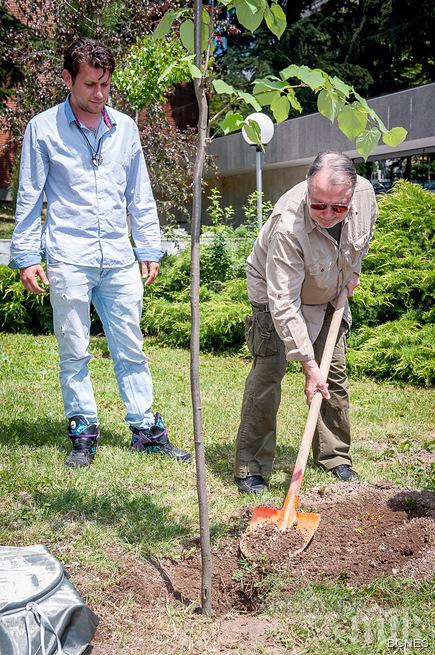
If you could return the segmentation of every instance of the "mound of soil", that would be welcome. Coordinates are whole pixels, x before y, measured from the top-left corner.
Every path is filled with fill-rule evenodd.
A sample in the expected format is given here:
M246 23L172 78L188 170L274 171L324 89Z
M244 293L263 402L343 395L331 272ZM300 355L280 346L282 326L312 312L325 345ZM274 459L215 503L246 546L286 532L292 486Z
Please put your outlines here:
M349 484L338 483L327 488L315 489L305 494L298 510L318 512L321 516L321 522L309 546L300 554L293 556L294 546L301 542L291 534L261 527L252 532L252 539L266 540L268 551L261 542L257 550L262 556L252 563L249 575L243 572L237 538L226 538L213 553L213 592L215 609L220 613L234 609L249 611L257 608L261 598L261 579L268 571L281 570L287 577L287 590L293 590L309 583L340 579L352 586L362 586L381 576L394 576L418 579L430 579L433 574L435 562L435 492L400 490L388 483L372 485L359 483ZM196 553L181 560L165 562L164 566L174 588L185 598L200 599L200 553Z
M304 536L298 529L296 524L284 531L280 531L275 522L269 521L258 525L253 528L248 528L242 536L240 542L240 548L241 554L250 560L264 565L269 563L271 554L276 552L297 553L305 548L307 540Z
M229 653L242 642L251 653L260 645L265 652L282 653L277 645L269 651L270 621L256 615L265 599L265 574L277 570L287 581L283 594L313 582L341 580L352 587L365 585L381 576L394 576L418 580L431 578L435 567L435 492L399 490L388 483L373 484L338 484L302 493L300 510L319 512L322 520L309 546L301 554L291 557L295 542L273 537L257 562L243 560L239 550L240 534L226 537L213 552L213 608L216 616L213 622L207 622L206 617L186 618L183 624L187 641L189 621L204 621L203 646L198 652ZM99 601L90 604L101 620L92 648L92 655L141 655L152 652L168 655L174 653L174 634L166 610L176 601L193 610L200 605L201 564L199 547L197 543L194 550L179 560L138 560L121 552L110 553L118 568L110 578L103 579L87 575L83 580L73 574L73 579L84 596L95 597L97 580ZM247 524L252 511L247 511L244 515ZM182 643L178 652L187 651Z

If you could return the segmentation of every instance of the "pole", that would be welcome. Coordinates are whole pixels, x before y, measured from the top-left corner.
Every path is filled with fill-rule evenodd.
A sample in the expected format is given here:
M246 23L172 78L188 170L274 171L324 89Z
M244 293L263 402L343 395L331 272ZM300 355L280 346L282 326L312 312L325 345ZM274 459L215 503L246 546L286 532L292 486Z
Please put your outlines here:
M261 148L257 146L256 149L256 180L257 202L257 213L258 229L260 230L263 222L262 217L262 152Z

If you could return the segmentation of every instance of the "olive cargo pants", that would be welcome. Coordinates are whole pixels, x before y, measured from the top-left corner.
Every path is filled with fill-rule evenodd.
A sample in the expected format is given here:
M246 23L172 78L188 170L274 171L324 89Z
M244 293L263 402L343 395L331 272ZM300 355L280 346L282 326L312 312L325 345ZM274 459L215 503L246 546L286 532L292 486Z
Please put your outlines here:
M241 412L241 421L237 435L235 465L235 476L241 478L251 475L261 475L266 478L270 476L276 449L276 419L281 397L281 384L287 365L283 343L276 332L270 313L253 306L253 316L246 318L246 333L248 346L254 358L251 370L246 381ZM333 355L328 380L331 399L323 402L312 445L314 461L325 469L329 470L341 464L351 465L350 448L350 433L348 387L345 358L348 327L346 322L342 321ZM328 304L322 329L313 345L316 362L320 363L329 327L334 309Z

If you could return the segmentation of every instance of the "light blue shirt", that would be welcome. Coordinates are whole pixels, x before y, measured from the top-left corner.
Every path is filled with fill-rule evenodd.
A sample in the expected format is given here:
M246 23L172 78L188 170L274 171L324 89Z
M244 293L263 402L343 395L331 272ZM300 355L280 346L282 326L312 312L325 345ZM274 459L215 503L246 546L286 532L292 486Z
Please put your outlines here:
M50 261L58 261L93 267L113 268L131 264L134 260L158 262L162 256L158 216L136 124L130 117L111 108L106 108L96 135L82 125L84 133L96 151L100 138L102 163L98 166L93 164L91 150L75 121L68 98L65 102L35 116L26 127L21 157L19 188L16 211L16 224L12 239L10 268L21 268L40 263L44 256ZM41 214L44 192L47 200L47 215L43 229L41 225ZM131 220L131 233L135 247L131 246L127 221L127 210Z

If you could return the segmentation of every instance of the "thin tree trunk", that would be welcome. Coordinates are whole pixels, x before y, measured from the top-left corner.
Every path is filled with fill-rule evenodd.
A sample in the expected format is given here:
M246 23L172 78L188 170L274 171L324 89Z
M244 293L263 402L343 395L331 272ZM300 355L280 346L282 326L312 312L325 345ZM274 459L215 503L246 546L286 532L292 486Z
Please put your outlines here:
M198 144L194 168L193 191L193 203L191 233L191 279L190 296L192 325L191 329L190 352L190 373L196 467L197 487L199 506L201 552L202 562L201 604L203 613L209 615L211 611L211 578L212 574L210 537L206 480L205 453L203 440L202 419L202 408L200 386L199 361L200 343L200 313L199 298L200 276L200 242L202 179L205 156L207 133L208 109L203 78L194 80L195 91L199 107L198 134ZM195 31L195 56L196 66L201 70L201 23L202 1L195 0L194 5Z

